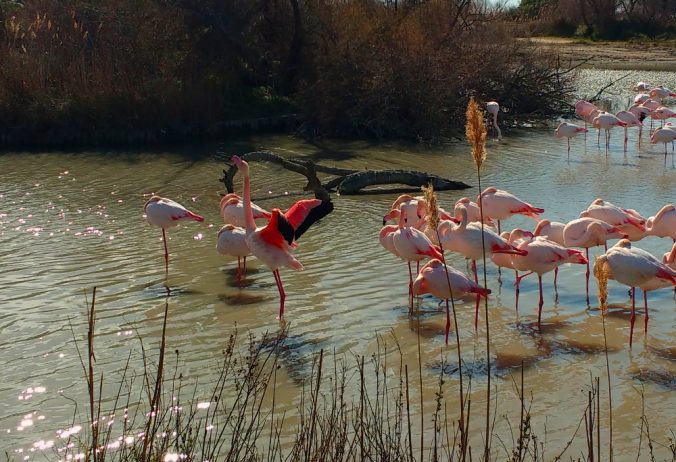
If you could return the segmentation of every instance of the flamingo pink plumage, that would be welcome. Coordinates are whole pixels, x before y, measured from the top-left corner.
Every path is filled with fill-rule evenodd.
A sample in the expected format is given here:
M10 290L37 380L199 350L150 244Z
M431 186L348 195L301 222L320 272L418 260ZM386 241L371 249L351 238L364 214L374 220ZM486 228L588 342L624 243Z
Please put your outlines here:
M672 142L676 139L676 131L669 128L657 128L652 134L650 140L651 144L664 143L664 155L665 163L666 165L667 153L667 143Z
M570 157L570 139L576 136L581 133L587 133L588 129L579 126L575 124L566 122L561 122L555 131L555 138L561 138L565 137L567 140L567 146L568 160Z
M601 245L606 245L607 239L618 238L625 238L626 234L620 231L620 229L598 219L589 217L584 217L568 222L564 228L563 235L565 247L580 247L585 249L585 256L589 261L589 248ZM589 304L589 279L590 271L589 264L587 264L586 273L586 294L587 304Z
M661 208L655 216L649 217L646 223L646 234L659 237L669 237L676 243L676 207L672 204L667 204Z
M477 197L477 202L483 210L484 216L487 216L498 221L498 234L500 231L500 220L506 219L516 214L521 214L539 221L539 214L544 212L544 209L536 207L518 198L509 192L492 187L488 187Z
M527 271L538 274L539 291L540 295L538 309L538 326L541 321L541 315L543 304L542 275L556 268L565 263L588 264L588 259L583 255L581 251L564 247L554 242L542 237L536 237L532 239L524 239L518 245L518 249L527 251L527 255L517 256L513 257L513 263L516 270Z
M647 292L653 290L668 287L672 285L669 281L655 277L647 282L639 286L643 291L644 295L644 332L647 333L648 322L649 318L647 296ZM671 250L663 255L662 263L672 269L676 271L676 241L673 245Z
M492 125L496 131L498 136L498 140L502 141L501 131L497 123L498 114L500 109L498 103L494 101L491 101L486 104L487 110L492 116Z
M194 220L199 222L203 222L204 218L190 211L180 204L170 199L154 195L144 205L144 211L146 215L146 220L151 224L162 228L163 241L165 254L165 272L167 282L168 280L168 274L169 256L165 229L175 226L182 220Z
M628 111L620 111L616 113L616 117L627 124L624 127L624 150L627 151L627 139L628 141L627 132L627 128L634 126L641 128L643 124L637 115L632 112Z
M542 219L537 225L533 233L534 236L541 236L562 246L566 247L563 236L563 231L565 228L565 224L560 222L553 222L547 219ZM554 287L556 293L557 291L558 266L554 270Z
M602 112L593 119L593 124L595 128L605 130L605 139L606 155L607 155L609 146L610 136L610 130L616 126L625 127L626 123L621 120L614 115L606 112Z
M468 217L468 222L481 222L481 211L477 203L473 202L468 197L464 197L455 202L454 208L454 215L455 219L459 222L462 217L458 207L462 206L465 207ZM484 223L490 226L494 226L494 223L491 217L484 215L483 219Z
M246 258L252 254L246 242L246 232L244 228L230 224L226 224L218 231L216 249L219 254L229 256L237 257L237 271L236 278L238 286L241 286L241 282L246 270ZM243 267L242 265L243 258Z
M666 281L671 285L676 285L676 271L663 263L646 251L632 246L630 240L622 239L614 246L608 249L604 255L599 258L598 263L607 265L609 272L608 278L630 287L632 292L632 311L630 321L630 337L629 342L631 347L633 339L633 330L635 319L635 288L648 285L655 278Z
M235 226L244 228L246 226L246 222L243 204L241 199L237 194L229 193L222 198L220 202L220 212L225 224L231 224ZM252 210L255 220L262 219L269 220L271 213L252 203Z
M482 287L451 266L445 265L438 259L432 259L422 267L412 286L412 291L413 295L417 295L429 293L442 300L446 300L447 306L446 332L445 333L446 345L448 342L448 336L450 329L450 319L448 307L448 301L451 297L456 298L468 294L475 294L486 297L492 292Z
M333 209L333 202L316 199L299 200L283 214L276 208L272 210L270 220L266 226L257 228L255 222L250 197L250 175L248 163L237 156L233 156L232 160L243 175L243 201L246 223L246 242L252 254L264 263L273 272L280 296L279 320L283 319L285 298L285 293L278 269L285 266L298 270L303 270L303 265L292 255L291 251L296 240L314 223L330 213Z

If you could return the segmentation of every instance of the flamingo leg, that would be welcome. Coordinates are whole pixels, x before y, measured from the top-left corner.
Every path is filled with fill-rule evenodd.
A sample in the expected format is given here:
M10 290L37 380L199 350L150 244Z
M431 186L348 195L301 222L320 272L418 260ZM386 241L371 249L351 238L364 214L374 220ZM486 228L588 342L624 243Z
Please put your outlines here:
M448 343L450 328L451 323L450 318L449 301L450 300L446 299L446 316L445 337L445 344L448 345Z
M480 297L478 293L476 297L475 310L475 331L478 327L478 319L479 309ZM474 276L474 280L478 285L478 276L476 266L476 261L472 259L472 271Z
M633 331L635 320L635 287L632 287L631 290L632 305L630 323L630 337L629 341L630 347L631 348L633 341Z
M597 147L600 147L600 128L598 128L597 131Z
M590 302L589 297L589 278L590 274L589 257L589 250L587 247L585 250L587 260L586 271L586 301L588 306Z
M541 321L541 315L543 304L543 295L542 282L542 278L541 274L538 274L539 290L540 294L538 310L538 326L540 325Z
M568 146L567 146L568 162L570 159L570 138L567 138L567 142Z
M557 284L558 270L558 266L554 271L554 286L555 294L558 295Z
M241 287L241 257L238 256L238 261L236 277L238 287Z
M501 234L501 224L500 220L497 220L498 232L498 234Z
M280 300L280 304L279 319L282 320L284 311L285 296L285 292L282 283L280 275L278 270L274 270L273 273L279 292Z
M242 279L244 279L246 274L246 256L244 256L243 259L242 277Z
M515 304L515 308L518 314L518 305L520 289L520 280L519 275L517 270L515 270Z
M639 125L639 129L638 146L640 150L641 145L642 129L642 125Z
M164 246L165 268L165 283L168 287L168 275L169 255L168 251L166 233L164 228L162 228L163 242Z
M409 314L411 314L413 309L413 298L412 287L413 283L412 272L411 261L408 261L409 279Z
M627 140L628 142L627 133L627 129L628 128L624 127L624 150L626 153L627 149Z
M647 333L649 317L648 309L647 294L647 293L644 289L644 308L645 312L644 325L644 333L648 334Z

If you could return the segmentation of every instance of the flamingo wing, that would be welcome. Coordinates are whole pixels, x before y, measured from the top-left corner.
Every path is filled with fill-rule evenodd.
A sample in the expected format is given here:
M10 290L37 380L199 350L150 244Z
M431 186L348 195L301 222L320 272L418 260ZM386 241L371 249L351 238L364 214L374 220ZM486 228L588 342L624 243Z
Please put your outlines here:
M293 228L293 239L296 240L300 238L310 226L333 211L334 207L333 202L317 199L309 199L296 202L292 207L288 209L284 215L285 221Z

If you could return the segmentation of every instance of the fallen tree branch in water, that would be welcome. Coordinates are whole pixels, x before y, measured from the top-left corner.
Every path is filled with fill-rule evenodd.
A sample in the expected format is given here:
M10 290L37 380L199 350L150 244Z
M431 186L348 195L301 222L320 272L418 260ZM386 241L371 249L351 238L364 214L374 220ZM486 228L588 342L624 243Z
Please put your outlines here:
M319 165L310 160L302 159L288 159L268 151L255 151L239 155L243 160L271 162L306 177L308 182L302 190L314 192L316 198L323 200L329 200L329 192L336 190L340 194L350 195L362 193L372 193L376 191L364 190L367 186L380 185L401 184L413 187L412 190L417 190L424 185L433 185L436 190L454 190L470 188L470 186L462 182L447 179L421 171L395 170L366 170L362 171ZM220 180L224 185L229 194L234 192L234 177L237 171L237 167L230 164L228 169L223 170L224 176ZM317 172L326 173L337 176L323 183L318 179Z

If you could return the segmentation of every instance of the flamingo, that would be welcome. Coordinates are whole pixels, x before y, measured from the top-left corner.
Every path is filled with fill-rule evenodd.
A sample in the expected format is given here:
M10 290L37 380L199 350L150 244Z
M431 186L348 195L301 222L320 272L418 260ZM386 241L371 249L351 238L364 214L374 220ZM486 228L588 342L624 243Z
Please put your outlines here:
M676 243L676 207L672 204L667 204L661 208L655 216L650 216L646 222L646 235L650 235L660 237L669 237Z
M407 194L399 196L392 205L388 214L383 217L383 226L390 220L399 220L399 214L403 215L406 225L415 227L419 229L422 227L425 215L419 209L419 204L424 202L424 198L420 196L414 197Z
M392 241L397 255L408 263L409 275L409 308L411 312L413 308L413 294L412 290L413 280L411 261L418 262L428 257L434 258L443 259L440 249L432 243L426 235L421 231L413 227L407 225L405 221L405 215L401 213L399 219L398 229L392 233Z
M218 253L222 255L237 257L237 271L236 278L238 287L241 287L241 282L246 270L246 259L251 253L246 241L246 232L244 228L236 226L232 224L225 224L219 231L217 237L217 243L216 248ZM243 266L240 264L243 257Z
M491 293L490 289L485 289L451 266L445 265L438 259L432 259L423 266L412 285L412 291L413 295L418 295L429 293L438 298L446 301L447 309L446 329L445 333L446 344L448 344L448 336L450 329L450 317L448 307L448 301L451 297L456 298L468 294L475 294L479 297L486 297Z
M593 104L587 101L580 100L575 103L575 112L579 117L585 121L585 128L587 127L587 123L591 123L596 114L600 112L599 108ZM585 142L586 140L586 131L585 133ZM591 119L588 118L593 115Z
M498 136L498 140L500 141L502 140L501 131L497 123L497 119L500 108L498 103L494 101L491 101L486 104L487 110L492 116L492 126L496 129Z
M597 198L590 205L586 210L580 213L580 218L587 217L596 218L613 226L617 226L627 235L625 228L633 227L642 233L646 231L645 224L645 219L633 209L622 209L607 201Z
M465 257L472 260L472 270L475 280L478 284L478 277L476 267L476 260L483 258L485 248L485 255L490 258L492 253L500 253L521 255L526 253L510 244L504 239L489 229L482 229L479 223L468 223L467 210L462 206L458 207L462 218L460 223L456 224L448 220L441 221L438 227L441 243L444 249L459 253ZM478 318L479 298L477 298L475 309L475 329L478 325Z
M632 309L630 323L630 336L629 343L631 348L633 340L633 330L635 319L635 287L648 287L652 280L656 278L667 282L671 285L676 285L676 271L661 262L651 254L641 249L632 246L630 240L623 239L610 248L597 260L598 264L607 265L609 272L608 277L631 288L632 296Z
M463 206L467 210L468 218L468 222L481 222L481 212L479 206L468 198L464 197L455 202L454 208L454 213L455 219L460 220L461 218L461 214L459 210L459 206ZM492 219L486 215L483 218L484 223L490 226L494 226L494 223Z
M624 131L624 150L627 151L627 128L633 126L642 127L642 121L633 113L629 111L620 111L616 113L616 117L620 120L625 122Z
M515 269L523 271L529 271L538 274L539 291L540 295L538 309L538 326L541 321L541 315L543 304L542 275L552 270L565 263L588 264L588 260L581 251L567 248L542 237L536 237L532 239L524 239L518 245L518 249L527 251L527 255L513 257L513 261Z
M564 245L567 247L580 247L585 249L585 256L589 261L589 248L601 245L606 245L606 240L614 238L625 238L626 234L620 231L620 229L601 220L589 217L584 217L570 221L566 224L563 231ZM587 304L589 304L589 279L590 271L589 264L587 264L586 273L586 290Z
M509 268L515 271L515 307L518 312L518 305L520 289L520 282L527 274L519 277L519 273L514 264L513 254L497 253L492 253L490 257L494 264L500 268ZM524 239L532 239L534 234L529 231L517 228L509 232L503 232L499 235L501 237L514 247L518 247L519 243Z
M621 120L614 115L606 112L602 112L593 119L593 124L596 129L605 129L605 137L606 155L607 155L609 146L610 136L610 131L613 127L618 126L625 127L626 123Z
M146 215L146 220L152 225L161 227L164 245L165 267L165 277L168 282L168 274L169 256L166 235L166 229L177 225L180 220L194 220L199 222L203 222L204 218L190 211L180 204L170 199L154 195L144 204L144 211Z
M648 98L641 103L642 106L649 109L649 110L653 111L663 106L662 105L659 101L658 101L654 99Z
M542 219L537 225L533 233L534 236L541 236L560 245L561 246L566 247L563 235L563 231L565 228L565 224L560 222L553 222L547 219ZM554 270L554 287L556 293L557 290L558 266Z
M567 138L568 148L568 160L570 156L570 139L574 137L580 133L587 133L588 129L579 126L571 123L566 122L562 122L555 130L555 137L560 138L564 137Z
M632 113L638 118L641 123L639 126L639 148L641 140L643 124L642 124L645 119L651 112L651 110L645 107L638 104L633 104L627 111Z
M651 90L650 89L649 95L650 97L661 101L663 99L670 97L676 97L676 93L675 93L661 85L659 85Z
M237 227L245 228L246 222L243 204L240 197L237 194L229 193L222 198L220 202L220 212L225 224L231 224ZM262 219L269 220L271 213L252 203L252 209L255 220Z
M635 96L634 101L635 104L641 105L646 101L650 99L650 96L646 93L640 93Z
M535 207L528 203L521 200L507 191L499 190L494 187L487 188L478 196L477 201L483 209L484 215L496 220L498 225L498 233L500 233L500 220L508 218L515 214L521 214L529 217L538 220L538 214L543 213L544 209Z
M650 140L651 144L664 143L664 155L665 163L666 165L667 151L667 143L672 142L676 139L676 131L670 128L659 128L652 133Z
M285 293L278 269L285 266L298 270L303 270L303 265L290 253L297 239L314 223L330 213L333 209L333 202L316 199L307 199L298 201L283 214L276 208L272 210L270 219L266 226L257 228L255 222L250 197L250 175L248 163L237 156L233 156L232 160L241 172L243 176L243 201L246 223L246 242L252 254L264 263L273 273L278 288L280 299L279 320L283 319L285 298Z
M650 86L647 82L639 81L632 89L636 92L645 92L650 91Z
M649 291L671 286L671 285L668 281L656 277L639 286L643 290L644 296L644 332L647 333L648 322L649 316L648 312L647 293ZM666 252L663 256L662 263L674 270L676 270L676 242L675 242L670 252Z

